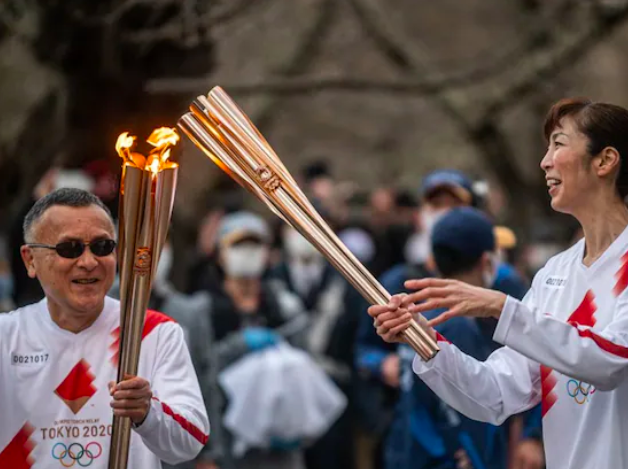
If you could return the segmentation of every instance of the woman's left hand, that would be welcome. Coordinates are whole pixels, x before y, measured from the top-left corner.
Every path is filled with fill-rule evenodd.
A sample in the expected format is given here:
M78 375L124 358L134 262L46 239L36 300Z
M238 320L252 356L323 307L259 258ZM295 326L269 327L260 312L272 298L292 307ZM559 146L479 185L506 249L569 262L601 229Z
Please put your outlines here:
M411 280L405 282L405 287L411 290L419 290L404 296L401 307L405 307L412 313L422 313L437 309L446 309L446 311L428 322L428 326L436 326L454 317L460 316L483 317L490 317L499 318L507 297L504 293L470 285L461 281L444 279L426 278L427 279Z

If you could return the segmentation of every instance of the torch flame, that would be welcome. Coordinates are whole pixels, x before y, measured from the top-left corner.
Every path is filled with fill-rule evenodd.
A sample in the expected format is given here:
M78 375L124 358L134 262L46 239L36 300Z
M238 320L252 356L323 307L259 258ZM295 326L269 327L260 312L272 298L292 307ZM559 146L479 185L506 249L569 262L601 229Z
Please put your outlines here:
M131 135L127 132L120 133L115 146L116 150L120 157L127 163L155 174L164 169L171 167L175 167L177 163L169 162L170 152L171 147L177 144L180 138L173 128L162 127L153 130L147 141L153 148L147 157L136 152L131 151L135 144L136 137Z
M117 153L124 159L130 159L130 150L134 145L136 137L134 136L130 136L127 132L123 132L118 138L115 146Z
M147 141L150 145L154 146L156 150L160 150L167 147L176 145L179 140L179 136L174 129L165 127L154 129Z

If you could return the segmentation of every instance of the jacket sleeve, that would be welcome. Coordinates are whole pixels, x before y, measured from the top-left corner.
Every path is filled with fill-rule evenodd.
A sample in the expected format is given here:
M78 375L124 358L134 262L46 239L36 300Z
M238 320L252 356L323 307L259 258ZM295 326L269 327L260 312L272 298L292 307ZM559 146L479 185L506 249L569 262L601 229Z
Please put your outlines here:
M362 374L366 376L381 379L381 370L384 360L392 353L396 353L396 345L383 342L376 332L372 319L365 312L359 319L358 326L358 330L356 334L356 342L355 365L357 370Z
M529 409L540 402L540 366L509 347L502 347L491 354L487 360L483 362L465 354L439 334L439 345L441 350L433 359L426 363L418 357L414 357L413 368L415 373L442 399L452 407L470 418L491 423L500 426L509 416ZM534 304L534 292L532 288L524 299L524 304Z
M508 346L535 361L566 375L591 384L601 391L609 391L619 386L626 377L628 370L628 294L625 292L618 298L612 321L601 330L595 332L591 326L581 324L594 322L593 315L597 308L593 291L587 291L577 310L571 316L572 320L568 322L556 319L538 308L534 303L522 302L508 297L495 332L495 340Z
M209 439L209 423L199 385L185 340L182 328L175 321L159 325L158 352L152 384L153 397L147 419L139 426L134 429L142 438L147 447L160 459L170 464L175 464L194 459Z

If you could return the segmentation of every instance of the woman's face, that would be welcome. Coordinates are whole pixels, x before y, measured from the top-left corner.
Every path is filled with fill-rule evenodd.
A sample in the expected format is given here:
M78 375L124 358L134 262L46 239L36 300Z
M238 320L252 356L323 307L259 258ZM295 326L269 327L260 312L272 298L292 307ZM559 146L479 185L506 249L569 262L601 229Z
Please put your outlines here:
M589 139L579 131L571 118L567 117L560 120L560 125L555 128L550 136L549 147L540 165L545 174L551 200L551 205L554 210L564 213L572 214L575 209L583 204L592 194L591 190L601 183L593 169L593 159L587 150Z

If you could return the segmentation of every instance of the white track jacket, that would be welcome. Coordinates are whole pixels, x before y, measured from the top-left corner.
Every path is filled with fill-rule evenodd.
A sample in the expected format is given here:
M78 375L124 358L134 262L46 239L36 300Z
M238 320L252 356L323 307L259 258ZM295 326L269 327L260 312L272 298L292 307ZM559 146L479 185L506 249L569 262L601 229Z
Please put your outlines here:
M471 418L500 425L508 416L526 410L542 402L543 434L548 469L611 469L628 468L628 306L628 228L590 268L583 265L584 240L551 259L535 277L531 289L522 302L508 297L494 335L495 340L507 346L496 351L483 363L464 354L441 337L441 352L427 364L415 357L413 366L416 374L447 403Z
M0 314L0 469L48 469L89 467L93 469L106 469L108 465L112 417L111 400L107 382L116 380L119 339L120 307L118 301L107 297L104 310L91 327L77 334L61 329L52 321L45 300L8 314ZM208 439L209 424L198 383L180 326L163 314L148 310L144 328L138 375L150 381L154 397L146 421L132 432L128 469L157 469L161 467L160 459L171 464L194 459Z

